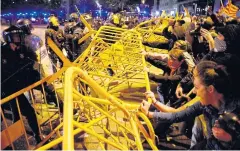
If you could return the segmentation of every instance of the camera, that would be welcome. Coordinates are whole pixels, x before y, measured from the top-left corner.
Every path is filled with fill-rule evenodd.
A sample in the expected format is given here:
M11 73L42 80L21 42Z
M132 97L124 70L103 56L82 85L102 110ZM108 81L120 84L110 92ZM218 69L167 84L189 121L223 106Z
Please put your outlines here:
M218 127L223 129L233 137L233 139L240 135L240 124L239 111L234 111L232 112L225 112L221 115L219 117L217 121L216 123L215 121L215 127Z

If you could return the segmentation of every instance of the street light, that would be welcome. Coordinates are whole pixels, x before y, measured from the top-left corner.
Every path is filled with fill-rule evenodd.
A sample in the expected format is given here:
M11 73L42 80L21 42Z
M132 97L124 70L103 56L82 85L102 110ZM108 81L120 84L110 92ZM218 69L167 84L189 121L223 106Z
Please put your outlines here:
M98 1L95 1L95 4L96 2L98 9L99 7L99 13L101 18L101 13L102 5L100 5Z
M196 15L197 4L195 3L193 3L194 7L194 12Z

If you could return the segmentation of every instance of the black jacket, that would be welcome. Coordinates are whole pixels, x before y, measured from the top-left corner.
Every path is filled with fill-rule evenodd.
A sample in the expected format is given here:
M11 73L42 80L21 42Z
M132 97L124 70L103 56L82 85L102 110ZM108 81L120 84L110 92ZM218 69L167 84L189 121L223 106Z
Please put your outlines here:
M37 60L37 57L35 53L24 46L20 46L20 49L13 51L8 44L5 44L1 46L1 89L2 93L2 97L5 97L25 87L26 87L40 79L40 75L38 71L34 69L34 65Z
M161 83L162 85L164 95L165 99L176 101L177 99L175 93L178 83L182 80L180 79L184 78L188 73L188 66L185 60L175 72L174 75L170 75L171 70L170 69L167 65L167 63L159 60L158 59L154 59L150 57L146 57L146 60L156 67L161 68L164 72L164 74L162 75L156 75L152 73L148 73L150 79L158 83Z

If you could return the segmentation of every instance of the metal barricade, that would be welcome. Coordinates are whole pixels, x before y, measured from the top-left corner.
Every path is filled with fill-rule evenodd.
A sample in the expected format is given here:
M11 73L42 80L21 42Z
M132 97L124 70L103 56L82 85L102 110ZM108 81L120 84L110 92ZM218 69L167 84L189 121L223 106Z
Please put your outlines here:
M27 141L28 149L31 149L21 115L20 121L16 123L13 127L9 126L3 114L2 105L24 93L28 92L36 113L41 115L45 118L37 121L42 135L46 135L43 141L34 148L42 151L59 146L59 149L70 150L77 149L122 150L143 150L142 141L146 140L153 150L157 150L155 143L155 137L153 128L151 123L145 115L139 111L139 103L134 104L122 101L120 93L133 88L144 88L144 92L150 90L150 86L148 76L144 69L146 66L145 58L140 53L143 48L140 34L135 30L128 30L106 26L102 26L98 31L90 44L83 54L77 58L74 62L70 62L55 45L51 39L46 39L52 49L59 57L63 62L63 68L53 75L42 80L1 100L1 113L6 128L1 133L5 147L11 145L14 150L13 142L21 135L24 135ZM64 102L63 121L58 107L50 110L46 102L46 97L43 82L51 83L62 76L64 77L64 83L61 89L54 89L58 95L57 99L61 98ZM38 86L42 87L43 103L35 103L32 90ZM22 130L14 135L10 132L17 127L22 127ZM50 129L47 133L41 129L47 124L49 124ZM78 138L83 136L84 142L79 146ZM140 90L136 89L129 92L131 93ZM145 99L143 95L137 99ZM145 127L142 125L143 121L146 125ZM46 143L51 137L51 141ZM139 118L143 119L140 122ZM18 105L18 99L16 101Z
M125 89L122 87L125 83L129 87L135 83L142 83L142 85L148 86L147 90L150 89L148 80L147 73L143 71L145 65L145 61L144 57L140 53L142 49L141 38L138 32L114 27L106 26L102 26L98 31L95 36L90 45L85 51L74 63L77 63L80 68L87 71L90 76L97 81L97 83L104 87L109 93L113 93L120 90Z
M138 112L139 105L133 105L124 102L110 94L85 72L76 67L69 67L65 73L64 86L64 98L65 102L64 106L63 129L63 136L54 140L50 143L38 148L38 150L46 150L63 141L62 145L64 150L83 149L78 147L79 143L77 141L76 135L80 133L85 133L89 135L88 137L84 138L84 145L87 149L104 150L117 150L115 149L124 150L143 150L142 141L146 139L149 143L153 150L157 150L157 148L154 144L154 132L150 122L144 114ZM138 118L141 117L148 127L149 134L142 125ZM73 115L73 108L77 107L79 116L75 117ZM139 133L144 135L140 137Z
M20 96L20 98L25 97L30 101L33 108L37 117L37 122L39 129L40 136L41 136L43 140L42 143L45 141L44 138L46 136L56 127L56 124L61 122L60 111L58 107L48 105L46 99L45 82L51 78L47 77L9 96L1 100L1 116L3 120L2 126L1 137L1 149L3 149L9 146L10 145L12 149L33 149L33 145L36 145L29 142L32 140L32 139L31 135L27 134L26 129L27 124L26 123L22 115L23 109L24 108L20 108L21 104L23 100L19 99ZM18 114L19 114L20 118L19 120L13 123L10 119L5 118L5 113L12 114L8 109L4 109L3 106L9 105L11 100L11 104L16 102ZM25 146L27 148L18 148L18 147L14 145L14 143L19 137L23 136L24 135L26 143ZM54 87L53 91L54 91L57 102L58 102L58 98L56 95L56 90ZM58 105L59 107L59 102ZM23 145L22 143L21 146Z
M146 139L151 144L152 148L157 149L154 143L154 133L151 124L144 115L138 112L138 105L130 105L116 98L118 101L113 103L105 98L107 97L113 98L109 93L116 95L116 93L125 88L121 87L127 84L127 89L131 87L136 83L142 83L141 87L145 87L145 91L150 89L147 73L143 71L145 64L145 59L140 53L142 47L140 35L136 32L113 27L102 26L99 30L89 46L79 58L74 61L75 62L70 65L79 67L88 73L88 82L86 79L76 80L76 77L63 72L66 70L62 69L61 74L64 73L64 78L70 77L71 80L75 79L73 85L64 84L64 92L67 88L68 92L64 94L64 100L69 103L71 99L66 97L73 94L74 103L70 105L68 104L63 104L69 110L64 112L64 120L71 120L72 122L68 121L64 121L65 126L63 131L64 136L52 141L52 142L37 149L48 149L64 140L63 146L70 146L66 149L73 149L73 135L79 134L79 133L84 131L98 138L97 141L102 150L109 145L116 148L114 149L130 149L131 147L127 145L121 145L117 142L118 136L113 135L109 129L109 123L114 123L115 127L119 127L117 133L123 135L125 140L128 140L128 144L132 144L132 149L142 149L140 141L139 135L132 133L132 129L136 131L141 131ZM144 119L145 119L151 135L150 136L138 120L137 115ZM72 112L73 106L78 109L78 116L73 119ZM95 126L101 127L101 131L104 132L104 136L99 135L99 131L94 130ZM82 126L78 123L83 121L84 118L87 122L86 127ZM111 134L111 139L115 140L114 142L109 141L105 138ZM135 140L131 140L128 138L129 132ZM120 122L119 121L117 111L122 115ZM99 90L104 91L108 91L103 93L105 97L100 94ZM126 121L124 126L124 120L129 119L130 114L132 119ZM79 127L72 131L72 126ZM126 109L127 109L131 109L131 115ZM109 75L111 69L114 74ZM130 122L131 129L127 128ZM89 81L93 81L93 84L89 84ZM139 124L139 128L134 127ZM133 145L136 141L138 145ZM74 89L71 93L72 86ZM75 69L80 72L78 68Z

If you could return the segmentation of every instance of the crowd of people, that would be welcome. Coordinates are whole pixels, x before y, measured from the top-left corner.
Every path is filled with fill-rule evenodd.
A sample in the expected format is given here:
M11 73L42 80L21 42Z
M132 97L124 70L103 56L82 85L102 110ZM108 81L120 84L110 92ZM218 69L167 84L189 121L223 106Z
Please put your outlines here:
M156 120L155 132L157 136L163 138L167 135L166 133L172 123L182 122L186 125L181 128L182 133L186 134L191 140L191 149L207 149L211 150L230 149L240 149L240 94L238 88L240 84L238 69L240 65L240 40L240 20L225 18L209 11L207 16L193 16L187 15L182 18L177 18L165 16L160 17L154 24L156 28L164 27L157 34L166 38L167 42L152 45L148 42L146 45L157 48L167 50L168 54L154 53L144 50L140 53L145 56L146 61L164 71L163 75L152 73L146 67L150 80L158 83L157 92L159 100L156 99L153 92L146 92L146 97L152 100L151 104L144 100L141 104L141 111L150 118ZM32 25L30 21L26 19L21 19L15 24L3 31L3 37L5 42L1 46L1 65L2 69L1 88L1 97L3 98L37 81L43 77L50 75L63 66L63 62L61 60L49 46L47 42L45 44L45 49L43 49L44 45L39 37L31 33ZM64 30L60 29L58 19L54 14L49 17L49 23L45 33L45 38L51 38L58 47L69 60L73 61L85 51L92 39L91 35L86 41L79 44L78 41L90 31L79 19L78 13L72 13L69 20L64 23ZM93 29L97 30L103 25L129 29L134 28L139 22L136 17L128 18L116 13L111 15L105 23L101 20L94 20L88 15L83 15ZM40 142L39 130L35 113L31 105L25 96L21 95L19 98L19 102L22 114L26 116L33 131L36 141ZM57 105L56 99L50 85L45 84L44 86L47 91L48 103ZM16 104L13 99L9 104L14 116L13 121L19 120ZM182 106L196 96L200 97L198 102L188 107ZM206 132L204 132L203 122L199 122L199 115L203 115L206 126ZM36 68L36 64L42 64L42 69ZM39 54L40 60L36 53L39 49L43 50ZM50 61L40 62L45 58ZM59 103L61 109L63 103Z
M143 100L141 107L142 112L157 123L155 127L155 132L158 137L162 138L166 137L169 128L172 123L184 122L185 126L180 125L180 131L191 139L191 149L204 150L240 149L239 143L240 141L240 120L239 81L239 74L237 69L240 64L239 42L240 34L240 25L239 19L225 18L209 11L207 16L193 16L187 15L181 19L177 19L170 17L161 18L159 22L167 22L159 35L168 38L167 47L160 42L155 48L165 49L169 50L168 54L153 53L143 50L142 54L145 56L146 61L159 68L164 71L163 75L157 75L150 72L147 68L149 79L158 83L157 92L160 100L156 99L153 92L146 92L146 98L151 98L152 103ZM196 96L198 96L199 102L187 107L183 105ZM204 120L200 122L199 117L202 114Z

